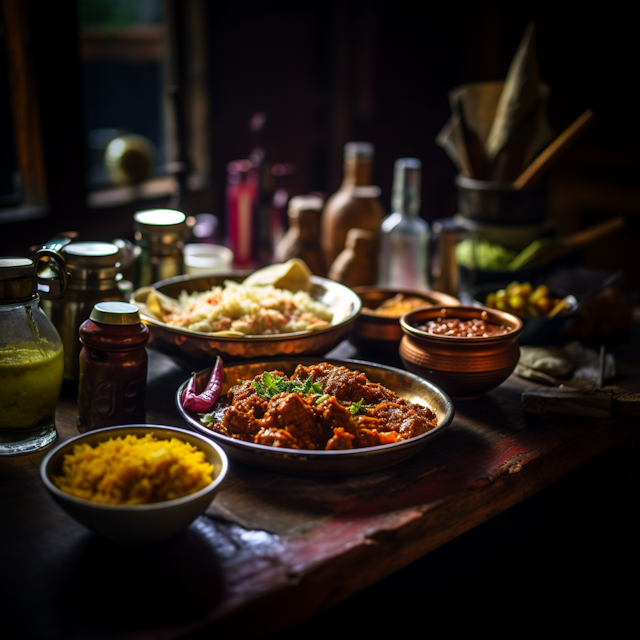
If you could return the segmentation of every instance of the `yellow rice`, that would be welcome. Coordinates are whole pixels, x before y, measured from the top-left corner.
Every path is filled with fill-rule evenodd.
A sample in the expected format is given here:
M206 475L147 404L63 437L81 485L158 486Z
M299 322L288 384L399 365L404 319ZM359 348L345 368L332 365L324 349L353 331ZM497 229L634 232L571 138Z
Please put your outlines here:
M170 440L158 440L149 432L142 439L130 434L100 443L94 448L87 444L76 445L72 454L65 455L62 468L63 475L52 479L59 489L75 497L100 503L130 505L159 502L178 498L195 492L212 483L213 466L207 460L204 453L192 445L174 438Z

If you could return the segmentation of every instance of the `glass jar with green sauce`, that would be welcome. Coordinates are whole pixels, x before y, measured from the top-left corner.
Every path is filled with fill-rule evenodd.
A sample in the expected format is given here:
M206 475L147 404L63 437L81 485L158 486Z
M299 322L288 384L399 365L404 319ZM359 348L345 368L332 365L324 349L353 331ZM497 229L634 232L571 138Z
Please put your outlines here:
M0 455L13 455L33 452L46 446L56 439L55 411L61 389L64 367L62 342L59 334L39 305L39 288L43 296L56 298L64 295L68 281L64 263L55 252L44 249L37 252L33 258L0 258ZM38 277L38 265L42 262L49 262L49 272L55 275L50 278Z

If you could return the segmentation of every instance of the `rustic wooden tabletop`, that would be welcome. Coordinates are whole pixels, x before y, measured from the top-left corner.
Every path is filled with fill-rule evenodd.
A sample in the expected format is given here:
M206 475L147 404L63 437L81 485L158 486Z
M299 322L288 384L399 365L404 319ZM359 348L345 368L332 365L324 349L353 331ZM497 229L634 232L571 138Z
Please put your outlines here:
M633 436L637 427L632 420L588 419L554 415L536 416L523 413L521 392L536 385L512 375L505 383L478 400L456 403L453 425L413 458L385 470L360 476L332 478L297 477L260 470L231 461L230 475L205 516L199 517L185 532L168 541L141 547L123 547L109 543L83 528L59 509L46 492L37 472L44 453L0 461L0 544L4 621L17 631L11 637L65 639L172 639L207 630L219 636L266 638L318 614L507 509ZM150 350L147 422L185 427L174 406L174 393L190 371ZM64 387L56 416L60 442L77 434L75 389ZM632 351L620 353L617 384L640 391L640 369ZM374 359L344 342L330 354L336 358ZM400 364L394 356L384 359L386 364Z

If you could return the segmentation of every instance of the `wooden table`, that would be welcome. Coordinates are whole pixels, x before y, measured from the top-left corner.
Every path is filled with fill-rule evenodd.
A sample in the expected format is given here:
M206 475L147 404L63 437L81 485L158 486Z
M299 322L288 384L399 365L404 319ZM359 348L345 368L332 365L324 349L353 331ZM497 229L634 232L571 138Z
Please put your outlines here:
M521 404L521 391L534 385L512 375L505 383L479 400L457 403L453 425L413 458L379 473L343 478L304 478L261 471L232 462L229 477L207 514L197 519L188 530L167 542L141 547L121 547L102 540L71 520L49 497L39 480L38 467L44 453L0 461L0 528L2 628L12 630L6 638L97 639L167 639L187 636L251 638L267 637L304 621L471 529L630 438L638 426L631 421L524 415ZM190 372L157 353L150 352L148 422L184 427L174 406L174 392ZM56 416L60 441L77 434L75 390L64 388ZM635 349L618 354L618 385L640 391L640 370ZM332 357L372 359L345 342L331 353Z

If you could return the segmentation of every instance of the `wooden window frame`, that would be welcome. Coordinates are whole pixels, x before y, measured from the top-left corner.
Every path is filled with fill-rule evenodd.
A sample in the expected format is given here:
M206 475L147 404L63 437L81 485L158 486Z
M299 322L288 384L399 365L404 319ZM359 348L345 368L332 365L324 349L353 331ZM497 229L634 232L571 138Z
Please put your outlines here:
M210 149L206 35L203 14L207 9L205 0L165 0L171 47L181 49L178 68L173 68L174 82L180 78L184 129L181 159L179 145L169 145L167 156L180 163L172 168L186 167L187 173L152 178L140 187L115 188L91 193L86 186L84 160L83 102L76 0L0 0L3 4L9 69L10 94L22 191L21 205L0 208L0 255L24 253L25 248L64 230L77 230L83 238L106 239L131 234L131 212L144 208L170 205L179 181L183 180L183 199L173 204L185 205L184 198L201 203L214 199L210 184ZM165 112L170 114L175 105L169 103ZM167 137L173 136L169 121Z

